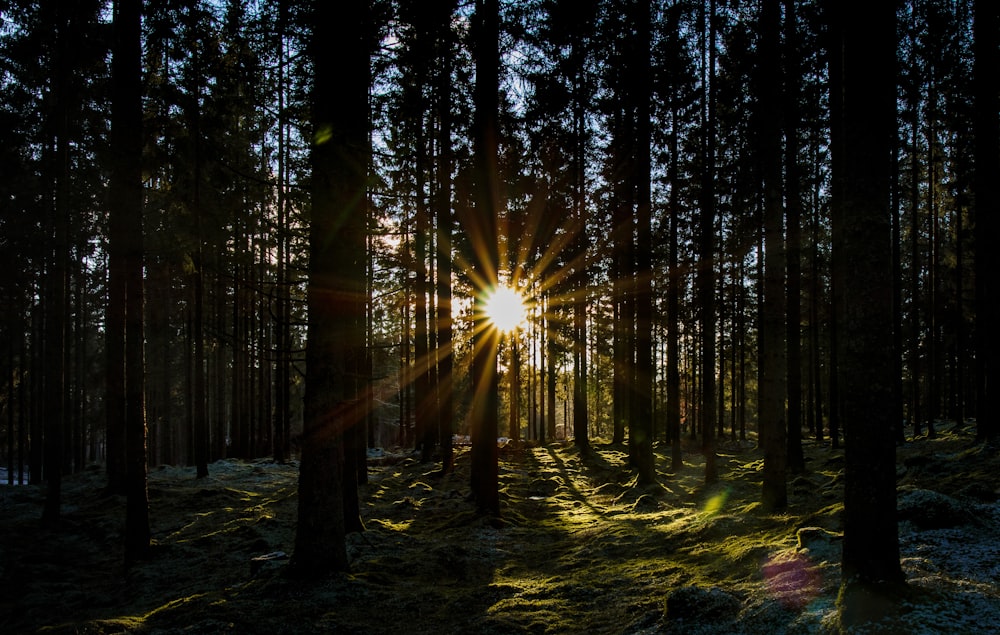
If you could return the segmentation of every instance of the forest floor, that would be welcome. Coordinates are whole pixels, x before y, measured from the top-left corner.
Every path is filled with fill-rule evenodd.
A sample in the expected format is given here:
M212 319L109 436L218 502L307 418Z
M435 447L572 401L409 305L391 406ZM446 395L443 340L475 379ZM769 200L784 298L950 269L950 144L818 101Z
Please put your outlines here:
M659 483L638 488L621 446L600 445L585 459L570 445L505 446L500 459L502 521L476 515L468 499L469 452L459 451L455 473L444 477L406 453L391 453L371 462L370 481L360 492L367 531L348 537L351 571L313 584L284 576L295 533L297 465L225 460L210 465L210 477L196 480L193 468L153 468L148 482L155 549L152 559L125 570L122 554L124 499L102 496L103 474L98 467L64 479L64 517L56 529L41 526L42 486L1 487L0 495L0 633L436 633L756 633L765 634L837 632L843 452L806 441L807 471L790 479L788 512L768 515L760 507L762 453L750 444L722 443L719 451L720 483L704 487L702 456L685 452L683 470L665 474L670 448L658 446ZM1000 633L1000 455L973 442L972 428L945 431L939 439L910 441L897 452L901 556L910 587L895 616L859 633Z

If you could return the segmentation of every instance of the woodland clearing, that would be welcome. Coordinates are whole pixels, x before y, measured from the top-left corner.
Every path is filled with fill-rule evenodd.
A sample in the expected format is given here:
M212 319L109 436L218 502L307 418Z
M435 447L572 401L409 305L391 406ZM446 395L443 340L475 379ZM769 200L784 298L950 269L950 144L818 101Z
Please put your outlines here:
M454 473L441 477L437 467L401 450L370 461L369 482L360 489L366 532L347 537L352 570L317 583L292 580L284 575L295 538L297 463L225 460L210 464L210 477L196 480L193 468L164 466L150 470L149 488L154 547L152 559L125 570L121 552L125 499L102 495L103 473L98 466L64 479L63 518L55 529L40 524L44 486L0 486L0 633L271 633L715 633L778 634L837 632L843 451L806 441L807 472L790 477L788 511L766 514L760 506L762 455L750 442L722 442L719 449L720 483L704 487L702 458L693 444L678 474L665 473L670 447L657 446L658 484L637 487L623 447L597 443L586 458L570 445L507 445L500 454L501 520L478 515L468 499L469 453L459 448ZM901 559L910 586L895 617L857 633L1000 633L1000 458L996 450L973 442L973 427L949 428L936 439L912 440L897 450Z

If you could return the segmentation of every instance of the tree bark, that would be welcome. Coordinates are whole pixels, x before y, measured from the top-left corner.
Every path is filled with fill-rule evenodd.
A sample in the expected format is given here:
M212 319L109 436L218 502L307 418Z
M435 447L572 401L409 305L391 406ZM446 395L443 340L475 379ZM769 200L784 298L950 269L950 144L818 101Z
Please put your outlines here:
M762 363L759 403L759 423L763 437L764 461L762 502L769 511L783 510L787 504L787 487L786 480L787 458L785 406L786 393L785 320L786 307L785 288L785 250L783 234L783 210L782 206L780 116L781 93L780 78L776 70L780 65L778 42L780 35L780 0L764 0L761 16L762 47L761 92L761 160L764 183L764 300L761 309L760 343Z
M636 253L634 277L635 283L635 377L633 386L634 418L631 429L639 484L651 484L657 480L653 450L653 301L651 158L652 131L651 126L652 73L650 68L651 10L648 2L635 0L635 39L632 45L634 57L631 66L636 74L631 86L634 93L635 122L636 120L632 180L636 194Z
M365 273L366 267L366 191L370 150L368 96L370 80L370 10L367 1L342 5L319 3L315 6L311 51L314 66L313 95L312 199L309 278L307 301L309 306L305 411L299 482L298 524L291 566L294 575L314 579L348 567L345 534L353 522L345 519L352 502L344 483L357 482L344 472L352 468L352 460L344 455L355 449L343 437L363 424L365 400L359 375L364 366Z
M436 320L437 328L438 433L441 450L441 473L446 474L452 472L454 459L453 440L454 394L453 366L452 265L453 254L452 173L453 160L451 142L452 127L451 106L452 53L451 22L456 0L441 0L434 5L438 13L435 24L439 62L437 81L438 145L435 212L437 225L437 240L438 254Z
M714 300L716 259L715 254L715 111L714 98L715 32L714 25L716 9L715 0L710 0L704 26L705 46L708 51L707 67L703 68L703 83L706 81L702 147L703 162L701 178L699 225L698 303L701 323L701 379L702 449L705 456L705 484L714 483L718 478L715 431L717 414L715 401L716 381L716 309Z
M1000 291L996 287L996 272L1000 266L997 247L1000 242L1000 196L996 176L1000 171L1000 125L997 114L1000 109L1000 100L996 90L995 73L1000 63L997 40L998 21L997 4L988 0L975 0L974 6L975 50L974 74L975 106L975 232L977 391L977 440L995 443L1000 436L1000 419L988 401L996 390L998 366L1000 362L999 338L996 332L996 326L1000 317Z
M806 470L802 446L802 393L801 316L801 217L802 203L799 162L799 97L800 65L798 59L797 28L794 0L783 0L784 8L785 55L784 86L785 117L786 231L787 311L786 320L787 372L787 465L789 472L798 473Z
M872 598L890 599L894 588L904 581L900 565L896 510L894 414L892 379L892 308L890 200L891 154L895 123L895 8L891 3L876 5L855 1L841 5L843 66L844 197L842 206L833 208L834 249L842 263L841 293L835 307L843 336L840 340L843 389L843 417L845 433L845 499L842 568L841 625L849 626L879 617L886 604ZM864 13L866 20L848 18Z
M497 242L497 216L500 203L498 165L498 97L500 57L499 50L499 6L497 0L476 0L474 17L476 81L474 91L474 146L476 206L471 218L466 219L466 230L477 258L475 276L476 291L473 348L472 456L471 485L473 499L480 511L495 516L500 516L498 481L498 453L496 440L498 423L498 379L496 369L500 332L489 323L484 311L485 294L498 283L499 246Z
M145 407L143 239L142 142L141 0L116 0L114 8L114 42L112 66L112 128L111 145L113 160L110 196L112 221L121 231L114 236L120 241L116 250L122 259L124 279L123 331L115 337L122 340L124 351L124 424L126 456L126 493L125 562L129 563L147 557L150 545L149 503L147 489L147 437Z

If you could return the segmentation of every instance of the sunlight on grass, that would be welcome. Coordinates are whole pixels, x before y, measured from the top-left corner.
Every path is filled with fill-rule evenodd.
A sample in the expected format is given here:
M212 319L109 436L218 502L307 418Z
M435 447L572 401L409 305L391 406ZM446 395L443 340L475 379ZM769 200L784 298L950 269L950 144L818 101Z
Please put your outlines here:
M370 521L373 525L379 526L389 531L398 532L404 532L408 531L413 523L412 519L403 520L398 522L387 519L374 519Z

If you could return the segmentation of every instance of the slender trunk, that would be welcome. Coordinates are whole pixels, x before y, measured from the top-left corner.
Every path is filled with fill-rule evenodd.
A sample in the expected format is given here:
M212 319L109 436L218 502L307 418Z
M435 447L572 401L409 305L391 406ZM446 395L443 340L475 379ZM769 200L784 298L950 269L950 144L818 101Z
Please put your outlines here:
M941 291L939 283L940 261L940 212L937 201L938 193L938 158L936 94L937 90L932 66L929 84L927 123L928 164L927 187L927 210L931 220L928 271L928 291L926 309L927 315L928 379L927 437L936 438L935 420L941 415L941 385L943 381L943 367L941 351L941 333L939 304Z
M588 426L589 418L587 392L587 316L588 300L587 277L587 250L588 244L587 231L588 215L586 203L586 152L588 133L585 112L583 78L585 53L582 34L578 30L574 35L572 47L575 71L573 90L573 197L574 217L576 225L575 254L577 273L574 280L573 319L573 430L575 446L584 454L589 453L590 445Z
M655 458L653 454L653 391L654 381L653 346L653 300L651 154L652 133L651 126L652 73L650 69L651 11L649 3L636 0L636 32L638 36L633 44L635 59L632 66L637 74L632 86L635 91L636 123L632 180L636 194L636 252L634 278L635 290L635 378L634 385L635 416L632 422L639 484L650 484L656 481Z
M142 147L141 20L142 3L138 0L117 0L115 4L112 79L112 150L115 162L111 185L113 205L111 211L122 231L119 235L124 277L124 365L126 489L125 561L130 563L148 556L151 536L147 487L147 438L145 404L143 239L143 199L141 165Z
M444 0L437 25L439 35L438 42L442 64L439 70L437 104L439 123L438 155L436 195L436 215L438 236L437 309L437 368L439 395L438 400L438 432L441 449L441 473L450 473L453 468L453 445L452 441L454 409L452 287L452 239L454 222L451 211L452 195L452 175L451 64L451 52L450 29L454 0Z
M783 0L785 11L785 49L786 53L785 82L785 171L786 197L786 250L787 292L786 335L787 357L787 470L796 473L806 470L802 446L802 401L801 318L801 213L802 203L799 162L799 95L798 86L800 70L794 0Z
M702 449L705 456L705 484L714 483L718 478L715 431L717 414L715 410L716 312L714 299L715 285L715 167L715 105L714 101L715 27L716 0L710 0L705 30L708 57L707 68L703 66L703 77L706 83L702 147L703 161L701 180L699 227L698 305L701 313L701 371Z
M764 462L762 502L767 510L783 510L787 504L787 431L785 415L786 384L785 325L787 301L785 297L785 249L783 235L782 185L781 178L780 77L774 72L765 71L762 78L761 159L764 181L764 243L764 300L762 308L760 339L763 361L759 408L760 425L763 433ZM761 17L764 66L770 69L777 69L781 60L777 42L780 31L780 9L778 0L764 0Z
M680 218L678 160L678 111L676 95L671 107L671 129L669 138L670 158L668 177L670 185L667 269L668 273L667 302L667 361L666 365L667 415L667 429L671 447L671 472L677 473L683 465L681 442L681 403L680 367L679 306L681 275L678 259L678 226Z
M52 22L55 28L55 47L51 68L54 81L52 92L53 105L50 122L54 147L51 170L53 192L51 214L52 247L47 269L46 292L44 371L44 466L47 489L43 513L43 521L54 524L60 517L64 439L66 420L66 359L68 320L66 305L69 256L69 213L70 145L69 135L71 64L71 34L83 25L76 24L69 6L56 2Z
M995 442L1000 435L1000 419L988 402L995 390L1000 353L998 347L999 339L995 327L1000 317L1000 293L996 288L996 272L999 266L996 246L1000 240L1000 197L996 176L1000 171L1000 123L997 116L999 99L995 86L995 70L1000 64L1000 54L997 43L998 17L996 3L989 0L974 0L975 49L974 76L975 102L975 219L974 228L976 291L976 362L977 440Z
M496 232L500 198L497 158L499 144L498 97L500 56L499 47L499 4L497 0L476 0L474 17L476 78L474 93L475 112L473 125L476 174L476 205L474 217L468 219L466 231L477 248L479 282L476 290L473 353L472 459L471 482L472 495L480 511L499 517L500 507L498 484L498 455L496 442L498 409L498 389L496 368L499 331L490 325L484 314L484 302L487 291L497 284L499 257Z

